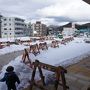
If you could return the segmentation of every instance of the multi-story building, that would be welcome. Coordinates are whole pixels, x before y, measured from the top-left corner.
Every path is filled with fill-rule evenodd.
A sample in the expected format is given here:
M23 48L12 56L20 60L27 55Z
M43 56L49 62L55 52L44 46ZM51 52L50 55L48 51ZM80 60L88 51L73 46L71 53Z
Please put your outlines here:
M25 22L24 24L24 19L13 17L3 17L2 22L2 31L1 29L2 34L2 38L8 38L15 37L13 38L17 37L21 37L24 36L24 31L26 27Z
M57 35L61 33L60 29L59 31L59 26L50 25L49 27L48 25L48 35Z
M75 32L76 30L77 32L77 29L71 28L67 27L69 28L65 27L64 26L62 33L64 36L73 36Z
M62 33L64 36L73 36L77 30L75 27L75 25L76 24L72 23L72 27L64 27Z
M36 23L32 24L32 26L31 27L33 32L33 36L46 36L47 34L47 29L46 25L41 23L40 21L36 21Z
M33 36L33 33L31 27L31 23L30 22L26 24L27 29L25 31L26 36Z
M1 37L1 27L2 19L2 15L0 15L0 39Z

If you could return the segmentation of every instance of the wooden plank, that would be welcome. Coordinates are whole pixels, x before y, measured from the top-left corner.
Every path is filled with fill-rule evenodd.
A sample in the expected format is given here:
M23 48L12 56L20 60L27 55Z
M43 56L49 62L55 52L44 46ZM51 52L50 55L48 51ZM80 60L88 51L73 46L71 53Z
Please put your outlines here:
M39 62L39 66L44 69L47 70L54 72L56 71L57 67L52 65L51 65L44 63L38 61L40 60L36 60L36 62ZM59 66L61 72L62 70L66 73L67 73L67 69L66 71L63 67Z
M82 0L85 2L89 4L90 4L90 0Z

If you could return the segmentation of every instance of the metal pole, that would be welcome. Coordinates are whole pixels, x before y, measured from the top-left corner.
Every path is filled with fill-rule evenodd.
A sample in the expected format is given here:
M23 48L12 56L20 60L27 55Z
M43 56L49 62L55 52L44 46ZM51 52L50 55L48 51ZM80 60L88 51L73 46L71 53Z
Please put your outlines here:
M1 37L1 30L2 24L1 26L2 23L2 19L1 21L2 15L0 15L0 39Z

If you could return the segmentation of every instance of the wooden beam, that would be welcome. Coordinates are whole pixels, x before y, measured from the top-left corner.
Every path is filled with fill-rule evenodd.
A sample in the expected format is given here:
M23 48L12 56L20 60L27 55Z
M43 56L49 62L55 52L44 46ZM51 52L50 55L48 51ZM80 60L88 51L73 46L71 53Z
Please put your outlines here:
M41 67L46 70L54 72L56 71L57 67L52 65L47 64L40 62L39 63L40 67ZM62 70L61 71L63 70L66 74L67 72L67 70L60 66L58 67ZM37 62L39 61L37 60L36 60Z
M82 0L85 2L89 4L90 4L90 0Z

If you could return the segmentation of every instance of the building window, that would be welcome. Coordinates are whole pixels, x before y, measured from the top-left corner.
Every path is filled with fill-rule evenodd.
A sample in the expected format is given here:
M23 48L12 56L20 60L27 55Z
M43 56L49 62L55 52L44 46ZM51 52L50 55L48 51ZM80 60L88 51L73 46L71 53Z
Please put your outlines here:
M6 24L5 22L4 26L8 25Z
M7 30L7 28L4 28L4 30Z
M23 28L15 28L15 30L23 30Z
M19 21L24 22L24 20L19 18L15 18L15 21Z
M11 25L11 23L8 24Z
M11 31L11 28L10 29Z
M8 20L11 21L11 19Z
M6 35L7 35L7 33L3 33Z
M11 33L10 34L11 36Z
M5 17L4 21L8 20L6 19Z
M15 23L15 25L20 26L26 26L23 24L19 23Z
M24 34L21 32L15 32L15 34Z

